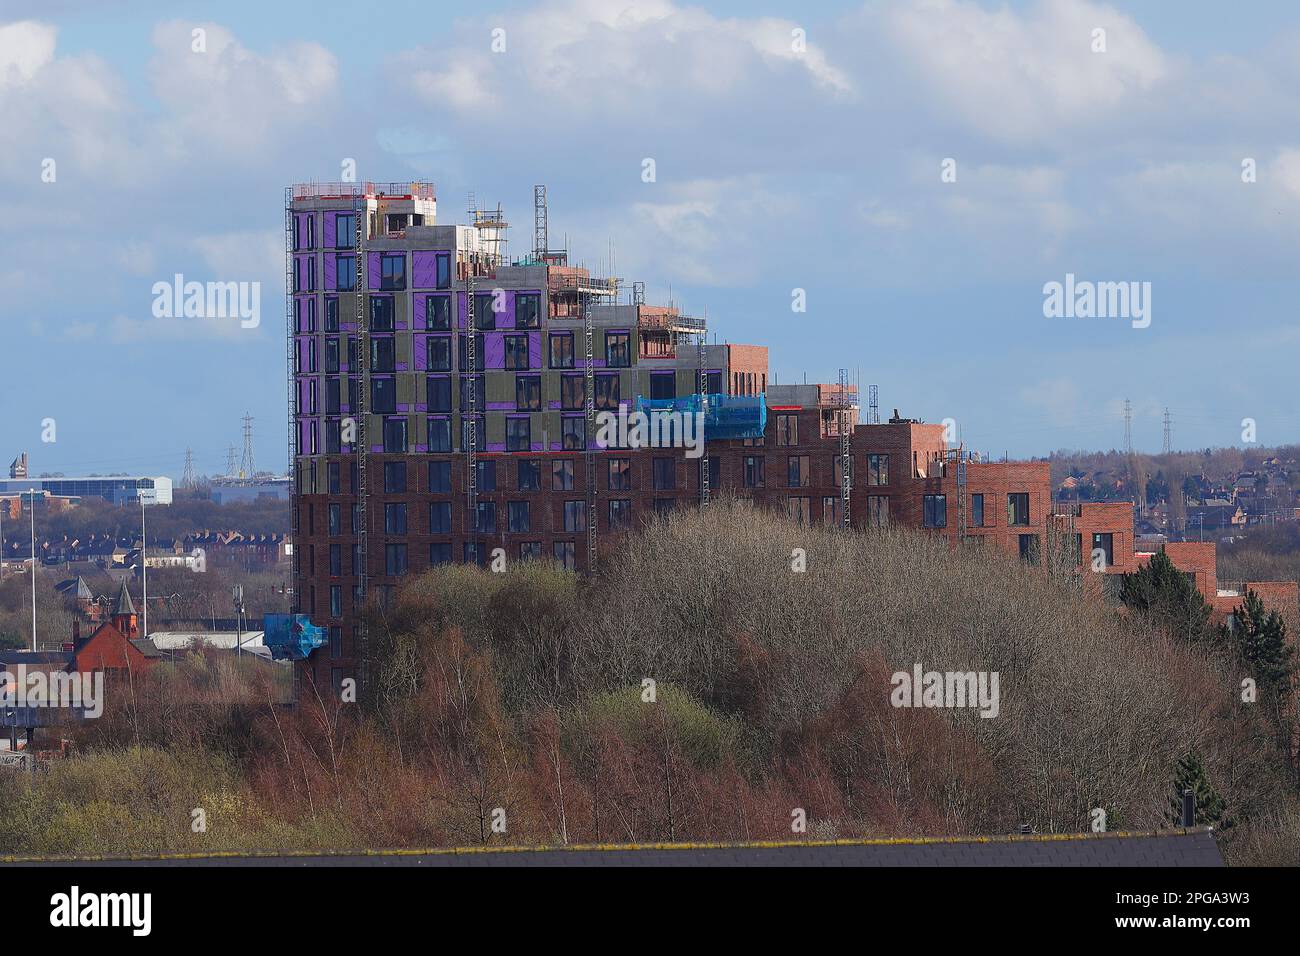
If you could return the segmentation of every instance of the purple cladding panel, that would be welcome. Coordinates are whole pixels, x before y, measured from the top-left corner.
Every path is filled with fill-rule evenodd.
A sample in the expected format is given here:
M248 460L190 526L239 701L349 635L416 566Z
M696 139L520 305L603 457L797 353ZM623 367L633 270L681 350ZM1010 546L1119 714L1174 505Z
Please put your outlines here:
M430 289L435 287L437 270L437 253L432 251L412 251L413 262L412 269L412 288Z
M378 290L380 287L381 273L381 254L377 252L367 253L367 287L371 290Z
M504 334L497 332L486 332L484 336L484 364L486 369L493 370L499 370L504 368L505 347L504 342Z
M326 252L322 257L323 288L327 291L337 291L337 280L336 275L337 257L331 253Z
M514 411L516 406L511 402L487 402L487 411ZM528 418L527 414L522 416L509 416L512 417L519 417Z
M323 247L327 249L332 248L336 245L336 232L337 218L338 214L334 212L326 212L323 216Z
M528 332L529 364L530 369L541 369L543 365L542 361L543 357L542 350L542 333L539 331Z
M414 368L417 370L425 370L427 367L427 342L428 336L417 334L413 336L413 352Z
M487 451L492 452L504 452L506 449L504 443L497 443L493 442L488 444Z

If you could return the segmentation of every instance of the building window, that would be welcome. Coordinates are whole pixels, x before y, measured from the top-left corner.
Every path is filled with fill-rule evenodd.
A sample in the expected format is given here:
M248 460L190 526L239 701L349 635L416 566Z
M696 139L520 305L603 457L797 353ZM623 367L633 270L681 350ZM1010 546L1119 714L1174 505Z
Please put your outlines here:
M529 451L531 447L530 419L526 417L513 417L506 420L506 450L511 451Z
M540 541L520 542L519 549L519 557L521 561L540 559L542 555L542 545Z
M427 443L429 452L441 452L445 453L451 451L451 424L449 418L428 418L427 423Z
M385 503L384 508L385 534L392 535L403 535L407 533L407 505L403 503Z
M408 552L406 543L390 543L385 545L386 574L390 576L397 576L404 575L408 568Z
M337 297L329 297L327 296L325 300L325 313L324 332L339 332L339 301Z
M617 373L611 374L597 374L594 378L595 388L594 403L595 409L606 410L618 410L620 402L620 379Z
M530 503L526 501L510 501L508 505L508 532L513 533L527 533L530 529Z
M540 327L540 294L534 293L517 293L515 297L515 305L516 327L524 329L535 329Z
M605 336L606 366L612 368L630 367L631 363L630 350L630 337L628 332L607 332Z
M369 411L376 414L392 413L396 411L396 381L392 378L377 378L371 380L371 407Z
M371 372L390 373L395 371L395 342L393 338L386 336L371 338Z
M1020 558L1030 565L1039 565L1041 556L1040 536L1036 534L1022 534L1018 536Z
M474 525L474 530L479 533L492 534L496 533L496 507L494 502L476 502L476 517Z
M675 498L654 498L652 502L653 511L657 517L667 517L673 513L677 507L677 502Z
M430 543L429 562L431 566L450 563L452 559L451 548L451 544L446 542Z
M443 295L429 295L425 301L425 329L431 331L451 331L451 316L450 297Z
M427 410L431 412L451 412L451 380L449 376L431 376L426 381L426 398Z
M565 410L577 410L584 408L585 398L585 382L582 375L566 375L561 378L561 408Z
M325 344L324 372L336 374L340 371L340 346L339 339L335 337L326 337Z
M327 465L327 485L329 494L341 494L341 474L340 463L336 462L329 462Z
M809 456L804 455L800 456L788 456L788 486L794 488L810 486L811 480L809 461Z
M631 525L632 502L628 499L614 499L609 501L609 531L620 531L629 529Z
M676 398L676 373L671 371L650 373L650 399L655 400L663 400Z
M790 496L787 503L788 515L800 525L806 525L810 523L811 517L810 505L811 499L805 496Z
M505 369L515 371L528 370L529 364L528 336L524 334L508 334L504 336L505 352Z
M842 521L842 498L839 496L823 496L823 522L830 525L840 524Z
M517 490L522 491L540 491L540 465L539 460L533 460L522 460L517 463Z
M652 460L652 486L654 490L675 490L676 486L675 477L676 473L675 464L675 459L667 457L657 457Z
M353 213L338 214L335 221L335 248L355 248L356 217Z
M562 446L563 450L584 450L586 445L586 420L580 416L565 416L561 422L562 429L561 434Z
M1025 526L1030 523L1029 512L1029 493L1009 493L1007 497L1008 511L1008 525L1013 526Z
M431 502L429 506L429 534L451 534L451 503L446 501L440 502Z
M631 458L610 458L607 463L608 470L607 479L607 489L613 491L618 490L622 491L631 490Z
M336 283L338 291L356 291L355 257L350 255L342 256L335 256Z
M565 570L571 571L576 570L575 546L573 541L563 542L558 541L553 544L553 553L556 561L560 563Z
M765 458L761 456L745 456L744 461L744 486L750 488L759 488L764 487L765 481L764 470Z
M586 501L578 501L566 501L563 505L563 528L566 533L573 533L586 531Z
M341 545L337 544L330 544L328 553L329 555L329 574L334 577L342 576Z
M946 528L946 496L941 494L936 495L925 495L923 499L923 527L930 528Z
M450 287L450 253L446 254L439 254L436 258L436 288L441 289L445 289Z
M476 543L466 542L463 547L464 563L469 564L477 564L481 565L485 563L482 545Z
M574 487L574 461L565 459L563 460L556 460L552 462L552 491L572 491Z
M889 467L889 454L869 454L867 458L868 469L867 484L871 486L881 486L890 484Z
M476 294L474 298L474 321L476 330L494 330L496 326L496 311L495 306L498 298L494 292Z
M984 527L984 494L973 494L971 497L971 524L975 527Z
M377 297L370 298L371 331L394 331L394 299L388 296Z
M328 535L335 536L342 534L341 525L341 505L336 503L332 503L328 505Z
M486 418L482 413L474 416L461 415L462 433L462 449L470 448L470 426L472 421L474 427L474 447L483 450L486 438Z
M334 618L338 618L342 616L342 586L338 585L331 585L329 590L330 602L330 616Z
M541 376L531 375L518 375L515 380L516 392L516 406L518 411L540 411L542 406Z
M450 461L435 461L428 464L428 492L433 493L451 493L451 483L450 479L451 465Z
M1099 549L1104 553L1104 562L1103 569L1113 566L1113 533L1099 533L1092 533L1092 552L1094 553ZM1088 560L1091 562L1091 555Z
M380 286L381 290L402 290L406 288L405 275L405 254L381 254L381 281Z
M574 367L574 346L573 335L570 331L561 333L552 333L549 338L550 356L550 367L556 369L570 369Z
M427 363L428 371L441 371L446 372L451 371L451 353L450 336L434 336L426 339Z
M481 492L493 492L497 490L496 473L496 462L491 460L485 461L476 461L477 490Z
M776 419L776 446L793 446L798 445L798 417L794 414L777 414Z
M407 489L407 473L406 462L385 462L383 466L384 472L384 491L388 494L398 494L405 493Z
M383 449L385 453L404 453L408 452L407 431L407 420L403 418L385 418L383 424Z

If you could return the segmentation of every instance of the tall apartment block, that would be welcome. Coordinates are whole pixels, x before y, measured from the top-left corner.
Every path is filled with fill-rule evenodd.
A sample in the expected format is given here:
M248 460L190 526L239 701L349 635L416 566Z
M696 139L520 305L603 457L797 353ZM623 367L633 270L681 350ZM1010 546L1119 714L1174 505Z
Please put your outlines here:
M1053 515L1047 462L982 462L945 442L943 426L901 418L860 421L856 389L847 385L776 385L769 382L766 347L705 342L706 324L671 307L646 304L640 282L627 287L570 264L568 254L548 248L544 186L536 189L533 249L513 259L506 254L506 224L499 210L471 210L467 225L439 225L432 184L345 183L293 185L286 194L288 334L296 608L329 636L298 665L299 679L326 686L356 675L364 686L369 651L359 612L365 600L386 600L406 576L446 562L551 559L579 572L642 523L722 493L746 497L800 520L864 528L896 522L1040 561L1044 535L1062 521ZM592 423L596 411L706 408L705 455L692 459L684 448L597 448ZM1076 531L1080 563L1100 535L1132 535L1132 522L1114 514L1096 528Z

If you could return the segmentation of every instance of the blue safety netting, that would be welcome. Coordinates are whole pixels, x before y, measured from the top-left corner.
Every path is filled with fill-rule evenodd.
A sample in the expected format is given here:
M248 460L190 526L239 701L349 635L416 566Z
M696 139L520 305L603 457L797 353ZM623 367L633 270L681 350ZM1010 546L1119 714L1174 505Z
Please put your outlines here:
M306 614L264 614L264 642L275 660L289 659L304 660L312 651L324 645L327 639L324 628L312 624Z
M688 414L704 411L705 439L734 439L762 437L766 423L766 404L764 395L750 396L729 396L722 394L710 394L702 397L696 394L670 399L649 399L637 396L636 410L648 416L658 413L678 412Z

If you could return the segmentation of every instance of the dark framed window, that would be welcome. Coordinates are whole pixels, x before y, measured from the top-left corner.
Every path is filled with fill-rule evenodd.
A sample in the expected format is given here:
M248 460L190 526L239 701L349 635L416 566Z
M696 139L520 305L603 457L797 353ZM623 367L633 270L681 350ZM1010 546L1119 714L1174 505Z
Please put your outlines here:
M430 544L430 553L429 562L431 566L451 563L452 557L451 544L447 542L436 542Z
M381 277L380 286L381 290L402 290L406 288L405 254L399 253L395 254L385 253L381 255Z
M430 376L426 381L426 392L427 410L431 412L448 412L452 411L451 400L451 376Z
M451 493L451 463L447 461L430 461L428 468L428 493Z
M671 399L677 397L676 390L676 373L671 371L665 372L652 372L650 376L650 399L655 400Z
M540 541L533 541L529 542L522 542L519 546L519 554L520 560L533 560L540 559L542 555L542 545Z
M878 486L890 484L889 467L889 454L869 454L867 458L868 471L866 483L870 486Z
M392 535L402 535L407 533L407 505L403 503L385 503L384 508L385 534Z
M630 335L626 332L606 332L605 337L606 367L617 368L630 367L631 363L630 346Z
M552 461L552 491L574 491L574 462L570 459L561 459Z
M451 503L447 501L437 501L429 503L429 534L447 534L451 533L452 516L451 511Z
M329 575L335 577L342 577L342 552L341 545L332 543L329 547Z
M516 380L516 408L521 411L540 411L542 407L542 393L540 376L532 375L517 375Z
M483 333L476 333L475 342L474 371L483 371L485 367L485 339ZM459 344L459 366L462 371L471 371L468 356L468 334L458 336Z
M370 299L370 330L378 332L394 330L394 299L389 296L375 296Z
M1092 541L1091 548L1094 553L1099 549L1104 553L1104 558L1105 562L1104 567L1108 568L1113 565L1113 533L1103 532L1096 532L1091 535ZM1091 554L1088 559L1091 564Z
M923 495L923 527L932 528L946 528L946 495L941 494Z
M425 329L429 331L451 331L451 297L444 295L429 295L425 300Z
M630 499L611 499L609 503L609 528L611 531L628 530L631 525L632 503Z
M398 461L396 462L384 462L384 491L388 494L401 494L407 491L407 467L406 462Z
M493 492L497 490L496 471L496 461L492 460L476 461L477 481L477 490L481 492Z
M1007 497L1008 509L1008 526L1024 526L1030 524L1029 507L1029 493L1009 493Z
M337 415L341 413L341 381L337 378L325 378L325 415Z
M385 545L386 574L390 576L398 576L406 574L408 567L408 549L406 543L390 543Z
M392 413L396 411L396 380L392 378L372 378L371 383L371 403L370 412L376 414Z
M558 541L553 543L553 553L555 560L561 564L565 570L571 571L576 570L576 558L575 543L571 541Z
M395 357L395 339L388 336L371 337L371 373L391 373L395 371L396 362Z
M524 329L535 329L540 327L541 298L539 293L517 293L515 297L515 309L516 327Z
M325 300L325 318L323 331L328 332L339 332L339 299L335 296L327 296Z
M530 503L526 501L510 501L508 505L508 532L513 533L527 533L530 529Z
M426 341L427 366L429 371L451 371L452 364L450 336L431 336Z
M561 376L561 408L565 410L578 410L584 408L585 400L585 378L579 374Z
M534 459L526 459L517 462L517 491L539 491L541 469L539 460Z
M496 326L496 311L494 307L497 300L495 293L476 293L474 299L474 318L476 330L494 330Z
M607 488L612 491L619 490L631 490L631 458L610 458L607 463Z
M561 425L561 442L563 450L584 450L586 445L586 421L584 417L578 416L567 416L562 418Z
M341 505L336 503L331 503L328 507L327 515L328 529L329 536L337 536L341 534Z
M512 417L506 419L506 447L508 451L527 451L531 449L531 423L529 417Z
M354 248L356 236L356 214L348 213L336 215L335 236L334 248Z
M654 490L676 490L676 476L675 459L668 457L657 457L652 460L652 486Z
M506 334L504 338L505 354L505 369L512 371L526 371L529 367L529 359L528 338L527 334Z
M450 287L451 278L450 261L450 253L436 255L436 287L440 289L445 289Z
M765 458L761 456L746 456L744 460L743 475L744 486L751 488L760 488L765 486Z
M566 533L578 533L586 530L586 502L581 500L563 502L563 528Z
M808 487L811 482L809 456L803 455L788 456L788 486L793 488Z
M486 410L485 389L485 378L482 374L475 376L461 376L459 380L460 386L460 409L467 411L469 407L470 394L469 389L472 385L475 413L481 413Z
M1019 555L1022 560L1031 565L1039 565L1041 558L1041 543L1039 534L1018 534Z
M339 462L329 462L327 465L327 486L329 494L341 494L341 470Z
M408 451L407 421L405 417L399 418L385 418L383 425L383 448L385 453L404 453Z
M325 341L324 362L324 371L328 374L337 374L340 370L340 343L338 337L326 337Z
M355 257L351 255L341 255L335 257L336 284L339 291L356 291L356 276Z
M798 446L798 416L790 413L776 415L776 446Z
M574 343L573 332L561 332L559 333L551 333L549 337L549 364L552 369L569 369L574 368Z
M616 373L611 374L598 374L594 377L595 389L594 402L595 408L602 410L617 410L620 403L620 376Z
M427 423L427 443L429 452L451 452L451 423L449 418L428 418Z
M971 497L971 525L975 527L984 527L984 495L982 494L973 494Z
M476 510L474 528L475 532L486 534L496 534L496 506L494 502L488 501L481 501L476 503Z

